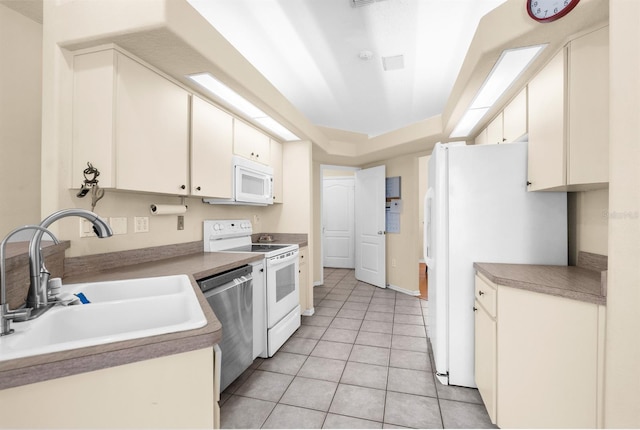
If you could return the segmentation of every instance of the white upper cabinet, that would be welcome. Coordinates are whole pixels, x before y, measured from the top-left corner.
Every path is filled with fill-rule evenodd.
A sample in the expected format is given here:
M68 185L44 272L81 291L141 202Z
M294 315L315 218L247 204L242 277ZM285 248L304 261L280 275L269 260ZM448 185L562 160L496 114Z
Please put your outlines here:
M202 197L232 198L233 117L220 109L198 97L193 95L192 100L191 129L191 195Z
M568 92L569 104L569 116L568 151L569 157L568 184L608 183L609 177L608 164L609 116L609 39L608 26L571 41L569 48Z
M111 49L74 56L73 152L73 186L80 186L84 178L82 173L88 161L101 172L99 179L100 186L126 190L181 195L188 195L189 137L189 93L165 78L116 50Z
M609 132L608 117L608 26L570 41L566 50L561 51L530 83L528 88L529 128L529 190L557 190L578 191L604 187L608 184L608 136Z
M281 143L270 139L270 165L273 169L273 182L272 186L273 194L273 203L283 203L283 182L282 147Z
M527 92L525 87L506 107L503 112L503 142L512 142L519 141L523 136L527 134Z
M566 166L565 151L565 90L565 51L563 48L529 84L528 110L529 120L528 171L529 191L545 189L563 185L565 181L565 170Z
M527 133L527 97L525 88L505 107L503 111L496 116L475 138L475 145L509 143L520 141Z
M270 141L269 137L253 127L240 120L234 120L233 141L233 152L237 155L269 166L270 158Z
M491 121L487 127L487 144L499 144L504 142L503 133L503 115L501 112L495 119Z

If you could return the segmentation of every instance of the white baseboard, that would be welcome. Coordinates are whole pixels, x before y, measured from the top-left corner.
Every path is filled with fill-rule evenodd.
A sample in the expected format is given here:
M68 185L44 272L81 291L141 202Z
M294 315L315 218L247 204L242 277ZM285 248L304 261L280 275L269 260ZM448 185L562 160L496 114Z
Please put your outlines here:
M312 307L311 309L308 309L302 312L302 315L305 316L312 316L315 312L315 308Z
M401 293L411 296L416 296L416 297L420 295L419 291L412 290L408 290L388 283L387 288L388 288Z
M314 287L319 286L325 285L324 284L324 282L322 281L315 281L313 284Z

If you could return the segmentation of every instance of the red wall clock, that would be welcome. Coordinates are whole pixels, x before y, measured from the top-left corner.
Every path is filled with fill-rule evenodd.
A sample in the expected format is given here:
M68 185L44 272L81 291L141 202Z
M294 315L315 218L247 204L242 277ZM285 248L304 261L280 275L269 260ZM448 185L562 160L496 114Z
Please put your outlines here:
M579 0L527 0L527 11L530 17L536 21L542 23L546 23L554 21L568 14L579 2Z

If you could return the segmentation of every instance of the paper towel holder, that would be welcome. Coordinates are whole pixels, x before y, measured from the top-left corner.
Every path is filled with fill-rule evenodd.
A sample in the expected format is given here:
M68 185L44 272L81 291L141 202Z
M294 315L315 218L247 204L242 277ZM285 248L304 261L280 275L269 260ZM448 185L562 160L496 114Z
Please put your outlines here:
M185 197L181 197L181 204L177 205L171 204L150 204L150 210L153 215L182 215L186 213L188 207L185 203Z

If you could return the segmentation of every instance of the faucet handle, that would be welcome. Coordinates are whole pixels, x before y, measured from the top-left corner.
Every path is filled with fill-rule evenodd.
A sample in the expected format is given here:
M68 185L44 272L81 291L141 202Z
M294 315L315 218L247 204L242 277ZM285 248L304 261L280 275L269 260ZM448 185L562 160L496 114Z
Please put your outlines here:
M25 321L30 317L32 309L30 308L23 308L14 310L10 310L7 303L0 305L0 323L1 327L0 336L8 335L14 332L14 330L10 328L10 321Z

